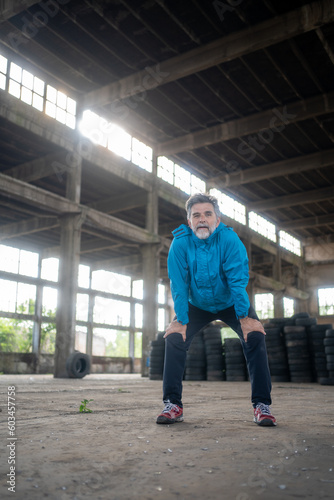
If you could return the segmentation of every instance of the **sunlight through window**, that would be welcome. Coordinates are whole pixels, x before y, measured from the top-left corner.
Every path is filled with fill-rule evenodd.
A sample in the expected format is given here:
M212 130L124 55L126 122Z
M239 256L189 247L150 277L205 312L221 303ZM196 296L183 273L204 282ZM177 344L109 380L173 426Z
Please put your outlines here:
M276 235L276 226L270 222L266 219L259 215L254 212L249 212L249 227L258 233L274 242L278 241L277 240Z
M279 232L279 244L284 248L299 256L301 256L301 242L288 233L282 230L280 231Z
M242 204L233 198L218 190L214 188L215 189L210 189L210 194L218 199L219 207L222 214L227 216L245 225L246 223L246 207Z

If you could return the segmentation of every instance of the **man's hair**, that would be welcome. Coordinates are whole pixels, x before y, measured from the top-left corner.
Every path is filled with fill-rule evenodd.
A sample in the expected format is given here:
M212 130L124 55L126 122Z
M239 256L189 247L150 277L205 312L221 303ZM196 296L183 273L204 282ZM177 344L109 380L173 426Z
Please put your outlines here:
M190 219L192 206L195 204L200 203L209 203L213 205L214 211L218 219L219 217L220 219L221 214L218 203L218 201L215 197L208 194L202 193L196 193L189 198L186 203L185 206L187 214L187 218Z

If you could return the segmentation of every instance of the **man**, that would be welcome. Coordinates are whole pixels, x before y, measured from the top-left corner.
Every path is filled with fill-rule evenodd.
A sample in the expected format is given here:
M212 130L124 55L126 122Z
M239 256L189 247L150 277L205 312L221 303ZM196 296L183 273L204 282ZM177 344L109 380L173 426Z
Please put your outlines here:
M165 335L165 360L163 382L163 393L164 409L157 419L157 424L168 424L183 421L182 384L187 351L195 334L211 321L222 320L237 333L241 341L249 373L252 392L252 402L254 410L254 422L262 426L276 425L276 421L270 411L271 397L271 381L265 344L265 331L249 301L246 289L248 281L248 261L246 249L233 229L220 222L220 212L217 199L207 194L195 194L189 198L186 204L188 226L184 225L173 231L174 238L168 256L168 271L176 316L167 328Z

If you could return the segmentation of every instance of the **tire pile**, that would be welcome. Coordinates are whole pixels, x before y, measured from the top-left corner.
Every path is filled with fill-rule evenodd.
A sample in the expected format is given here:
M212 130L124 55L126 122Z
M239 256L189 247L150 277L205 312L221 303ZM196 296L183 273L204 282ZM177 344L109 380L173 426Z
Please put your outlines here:
M163 376L164 361L165 347L165 339L163 338L164 332L161 332L156 335L156 340L151 341L151 345L149 361L149 379L154 380L162 380Z
M204 333L202 329L201 331L196 334L193 340L187 353L186 365L184 377L184 380L195 380L197 381L202 380L206 380L206 371L207 367L206 360L205 348L204 339Z
M325 333L324 344L326 359L326 367L329 375L325 378L320 378L319 382L323 385L334 385L334 329L330 328L331 329L327 329Z
M285 326L284 328L285 342L287 353L290 376L290 381L298 383L308 383L313 381L311 366L311 361L309 349L308 337L304 326Z
M239 338L226 338L224 343L225 355L225 369L226 381L243 381L247 380L247 370L245 358L243 352L241 343Z
M205 347L206 361L206 377L208 381L221 381L225 379L224 366L223 347L221 335L221 327L219 326L210 325L204 328L203 333Z
M282 330L279 324L271 323L270 326L265 326L266 336L266 343L268 358L269 367L271 375L272 382L288 382L290 378L289 375L289 370L287 354Z
M280 382L289 381L299 383L303 383L318 382L329 377L327 354L325 350L326 331L333 329L331 324L317 324L316 318L310 317L308 313L299 313L289 318L275 318L269 319L269 323L264 325L267 334L266 338L266 342L268 354L269 366L273 381ZM277 341L280 337L280 343Z

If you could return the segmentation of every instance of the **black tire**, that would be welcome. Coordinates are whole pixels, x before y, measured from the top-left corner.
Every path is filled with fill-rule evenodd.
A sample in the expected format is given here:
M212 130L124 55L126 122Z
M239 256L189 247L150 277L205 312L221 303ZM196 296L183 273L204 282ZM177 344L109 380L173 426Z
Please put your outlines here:
M331 329L326 330L326 337L329 338L333 338L334 336L334 329L330 328Z
M331 355L329 354L334 354L334 346L329 346L325 347L325 354Z
M332 328L332 324L320 324L312 326L310 328L311 333L312 332L316 332L325 331Z
M90 368L91 364L90 361L90 357L86 354L75 351L67 358L66 363L66 370L70 378L82 378L90 373Z
M296 326L312 326L317 324L317 322L316 318L310 317L309 318L305 317L306 318L297 318L295 321Z
M326 337L323 341L325 347L330 346L334 346L334 338L328 337Z

